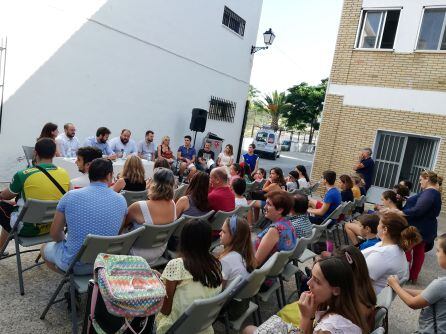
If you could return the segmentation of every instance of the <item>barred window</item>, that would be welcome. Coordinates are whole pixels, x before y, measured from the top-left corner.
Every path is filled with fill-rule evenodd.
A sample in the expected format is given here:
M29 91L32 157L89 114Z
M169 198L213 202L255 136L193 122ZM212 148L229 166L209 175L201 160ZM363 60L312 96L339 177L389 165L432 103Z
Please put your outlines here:
M231 101L212 96L210 101L210 105L208 114L208 118L214 120L229 122L233 123L235 114L236 107L236 103Z
M223 17L222 24L226 26L241 36L244 36L245 27L246 21L239 16L230 9L229 8L225 6L224 11Z

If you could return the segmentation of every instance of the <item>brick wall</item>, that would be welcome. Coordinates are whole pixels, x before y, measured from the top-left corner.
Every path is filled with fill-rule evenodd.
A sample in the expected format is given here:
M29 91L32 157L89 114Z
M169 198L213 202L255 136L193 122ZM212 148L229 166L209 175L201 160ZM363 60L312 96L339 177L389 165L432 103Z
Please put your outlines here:
M362 0L345 0L344 4L330 79L332 83L341 84L360 85L427 90L446 91L446 54L435 52L396 53L391 51L366 51L354 50L355 41L361 13Z
M446 178L446 145L442 144L446 136L446 116L384 109L375 109L343 105L343 97L328 94L326 100L323 119L313 166L312 175L313 180L320 178L324 170L329 169L336 171L338 175L345 173L349 174L353 172L352 168L357 159L359 151L362 147L372 147L375 140L377 129L431 136L441 137L439 151L435 167L435 171ZM444 196L443 208L446 208L446 196Z

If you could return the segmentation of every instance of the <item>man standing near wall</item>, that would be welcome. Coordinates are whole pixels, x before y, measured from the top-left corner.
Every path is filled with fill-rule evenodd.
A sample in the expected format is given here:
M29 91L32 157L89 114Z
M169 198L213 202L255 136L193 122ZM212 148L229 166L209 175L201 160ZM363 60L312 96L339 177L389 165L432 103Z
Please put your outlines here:
M360 151L359 156L359 160L355 165L353 168L358 174L361 174L365 182L365 185L366 193L372 184L372 181L374 169L374 162L372 158L371 159L372 151L370 148L364 148Z

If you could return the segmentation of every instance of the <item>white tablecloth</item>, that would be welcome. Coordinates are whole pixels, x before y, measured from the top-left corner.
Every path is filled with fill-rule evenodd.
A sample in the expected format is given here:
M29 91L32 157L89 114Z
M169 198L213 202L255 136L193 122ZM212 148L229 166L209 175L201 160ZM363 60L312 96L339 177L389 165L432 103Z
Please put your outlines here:
M68 173L71 179L78 177L82 175L79 171L77 165L75 164L76 158L55 157L53 160L54 165L58 166L65 169ZM145 179L153 177L154 162L142 159L143 166L145 171ZM114 179L121 172L125 163L125 159L118 159L113 162L113 167Z

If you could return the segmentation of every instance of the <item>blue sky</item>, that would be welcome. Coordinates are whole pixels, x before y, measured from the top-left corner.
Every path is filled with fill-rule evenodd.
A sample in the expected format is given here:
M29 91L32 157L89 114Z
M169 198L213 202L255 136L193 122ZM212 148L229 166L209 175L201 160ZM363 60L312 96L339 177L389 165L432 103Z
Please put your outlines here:
M343 0L263 0L263 7L259 27L259 32L256 46L264 46L263 39L263 33L271 27L277 38L268 50L259 51L255 54L250 83L263 93L269 93L274 90L283 91L298 83L305 81L311 84L317 84L320 80L329 76L339 25Z

